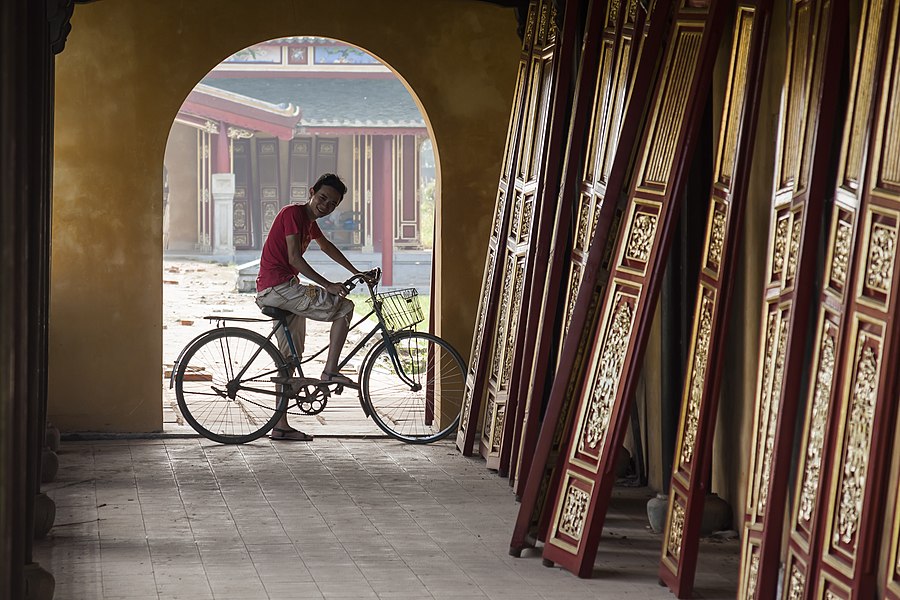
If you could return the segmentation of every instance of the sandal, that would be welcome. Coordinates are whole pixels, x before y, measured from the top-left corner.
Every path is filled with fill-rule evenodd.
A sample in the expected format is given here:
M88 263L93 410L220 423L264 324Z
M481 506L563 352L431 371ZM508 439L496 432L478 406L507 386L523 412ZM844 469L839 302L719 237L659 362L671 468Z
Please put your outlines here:
M333 383L342 386L350 387L355 389L358 387L356 382L341 373L323 372L321 377L321 381L329 383Z
M311 441L314 439L313 435L291 428L286 429L275 427L270 435L270 440L287 441L299 441L306 442Z

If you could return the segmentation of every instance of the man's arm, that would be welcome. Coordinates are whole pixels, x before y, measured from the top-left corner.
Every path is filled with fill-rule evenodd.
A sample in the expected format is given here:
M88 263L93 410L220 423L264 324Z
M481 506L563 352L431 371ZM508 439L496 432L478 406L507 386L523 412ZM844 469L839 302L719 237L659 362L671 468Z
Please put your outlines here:
M329 281L320 274L303 258L300 243L300 236L296 235L286 235L289 262L300 274L323 287L329 293L340 296L346 296L347 290L339 283L334 283Z

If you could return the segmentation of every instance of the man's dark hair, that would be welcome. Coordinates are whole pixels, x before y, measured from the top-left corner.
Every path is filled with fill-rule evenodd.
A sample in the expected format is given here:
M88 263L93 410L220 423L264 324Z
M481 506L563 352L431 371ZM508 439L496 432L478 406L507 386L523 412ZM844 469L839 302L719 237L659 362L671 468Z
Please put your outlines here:
M322 186L328 186L333 188L339 192L342 200L347 190L346 186L338 175L331 173L325 173L319 177L313 187L314 192L318 192Z

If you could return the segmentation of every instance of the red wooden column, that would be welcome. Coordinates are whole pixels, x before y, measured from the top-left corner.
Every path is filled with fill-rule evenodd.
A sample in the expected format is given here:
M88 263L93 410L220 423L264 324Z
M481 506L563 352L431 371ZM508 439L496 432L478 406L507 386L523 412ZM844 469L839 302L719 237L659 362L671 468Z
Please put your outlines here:
M669 506L660 567L660 577L679 598L689 598L693 590L704 501L708 493L707 480L712 458L712 448L724 355L730 298L737 262L762 83L772 0L742 0L738 5L734 20L733 39L724 110L707 222L707 227L698 285L687 369L681 402L681 414L669 495Z
M380 186L381 230L382 284L388 286L393 285L393 243L394 239L393 224L394 220L393 209L393 182L392 159L392 145L393 141L391 136L377 136L377 142L380 149L379 155L380 167Z
M784 598L811 596L816 584L813 574L819 565L816 550L826 533L825 519L827 510L825 498L829 450L834 444L841 400L841 369L836 364L845 336L848 304L853 293L851 285L852 252L859 229L858 214L866 183L862 179L868 161L874 159L865 151L875 109L877 84L887 45L883 29L891 19L881 0L863 5L840 161L831 222L827 229L828 249L818 307L808 388L805 426L801 444L785 571Z
M559 482L552 492L554 498L552 515L543 553L544 561L557 563L581 577L590 577L615 477L615 461L629 423L633 398L675 224L678 220L688 166L698 139L697 133L709 93L711 75L730 1L680 3L671 29L646 128L638 146L638 167L629 185L620 228L616 232L610 280L599 306L597 327L593 328L587 370L579 381L570 382L576 386L575 427L570 431Z
M828 179L832 161L838 93L832 79L840 72L845 44L848 3L825 0L792 0L790 33L778 139L778 150L763 297L760 355L755 402L756 409L743 530L739 598L771 599L776 593L787 490L810 311L813 301L814 275L820 223L830 183Z
M621 26L617 4L595 1L591 4L579 79L574 122L581 124L589 120L590 130L596 137L589 138L582 158L568 167L577 170L575 175L566 175L566 189L562 192L553 253L556 261L548 275L548 285L559 282L564 285L567 321L562 327L561 348L545 413L534 446L530 446L528 430L524 432L522 455L534 448L524 487L520 485L521 503L510 544L510 554L518 555L523 548L545 538L550 511L546 510L550 491L556 487L559 476L558 458L565 450L572 418L576 382L580 380L603 289L608 278L610 245L619 221L616 216L619 198L623 195L635 161L630 143L619 148L618 139L631 140L639 137L656 76L660 53L665 43L674 2L657 1L651 10L648 27L639 35L641 18L636 13ZM565 247L571 221L565 213L565 206L572 208L577 201L579 207L574 246L583 257L564 280L562 271L568 270L567 260L576 263L575 249L567 257ZM556 325L545 320L537 360L549 356ZM632 79L630 75L636 56L634 46L639 46L641 58ZM531 408L527 410L528 427L537 427ZM597 41L595 30L601 23L604 31ZM600 57L592 57L587 51L600 53ZM548 294L560 292L548 286ZM579 186L570 179L582 180Z
M214 173L231 173L232 171L229 148L229 140L227 134L227 125L223 121L219 121L215 149L215 160Z

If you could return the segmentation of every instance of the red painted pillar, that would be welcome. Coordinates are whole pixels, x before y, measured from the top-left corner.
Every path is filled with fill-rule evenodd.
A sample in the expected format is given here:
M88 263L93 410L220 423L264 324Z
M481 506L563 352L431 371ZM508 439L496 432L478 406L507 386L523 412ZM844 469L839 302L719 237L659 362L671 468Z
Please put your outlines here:
M227 132L226 122L218 121L218 130L215 149L215 154L214 173L232 173Z
M393 262L393 213L392 140L392 136L379 136L382 147L381 158L381 206L382 210L381 227L382 283L386 285L393 285L393 276L392 272Z

